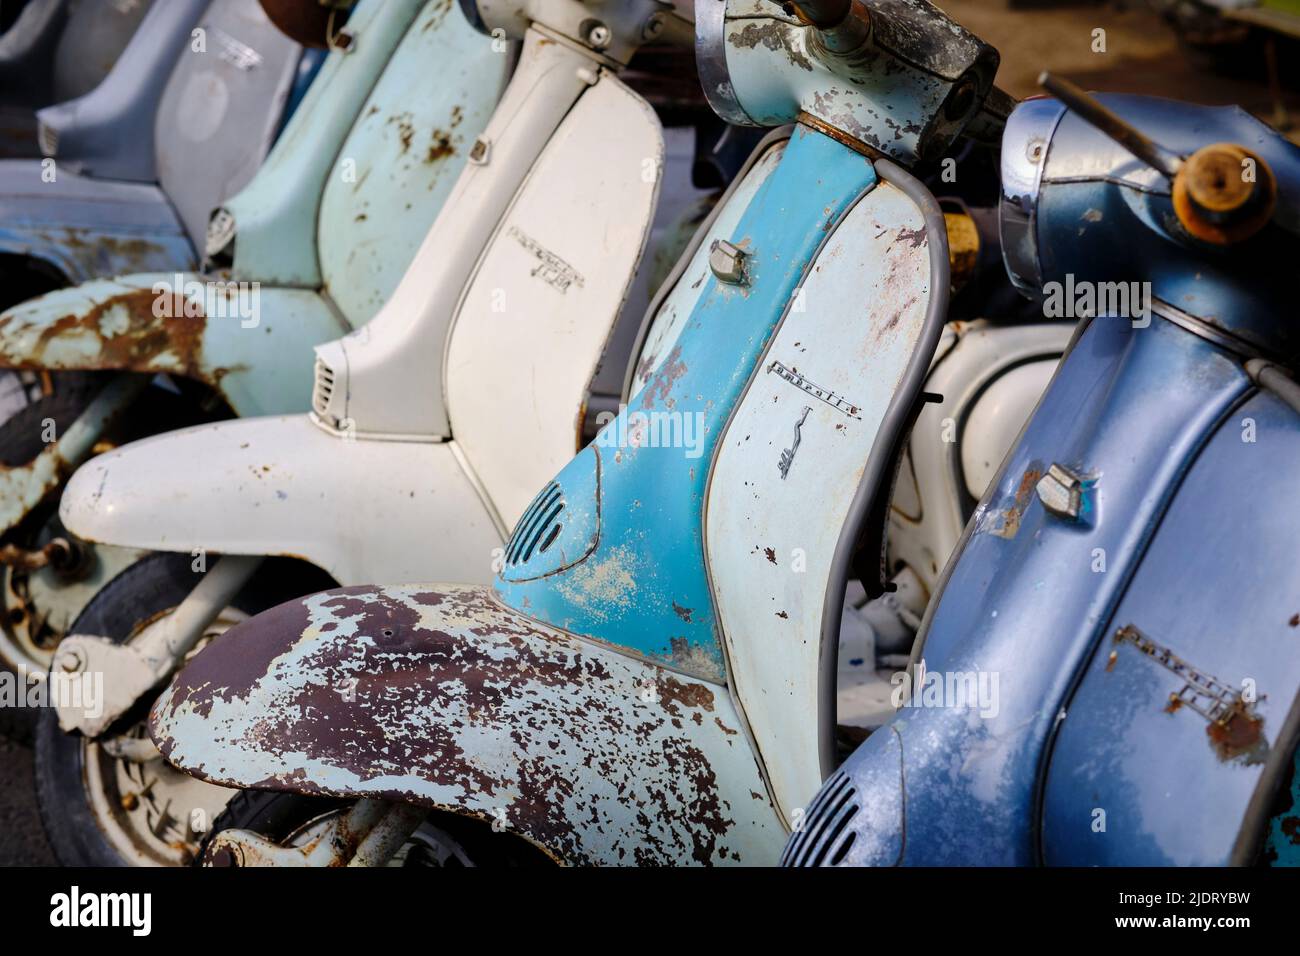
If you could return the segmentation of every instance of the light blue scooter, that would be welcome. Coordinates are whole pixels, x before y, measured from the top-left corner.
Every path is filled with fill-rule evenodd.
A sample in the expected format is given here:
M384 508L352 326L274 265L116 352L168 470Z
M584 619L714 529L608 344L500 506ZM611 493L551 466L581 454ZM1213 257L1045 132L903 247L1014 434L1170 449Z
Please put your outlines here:
M328 591L281 606L228 630L190 661L153 709L151 733L168 761L202 780L255 789L232 802L207 841L207 861L227 865L373 864L413 854L486 862L539 855L566 863L773 863L802 804L817 790L834 752L834 649L852 557L880 547L859 537L891 478L891 455L913 413L947 311L949 277L946 227L937 202L903 166L939 160L962 132L987 137L999 130L1004 99L991 90L998 54L922 0L904 2L700 0L696 10L697 58L706 93L719 113L733 122L787 128L768 137L684 255L650 313L630 370L627 406L534 498L500 556L494 586L363 586Z

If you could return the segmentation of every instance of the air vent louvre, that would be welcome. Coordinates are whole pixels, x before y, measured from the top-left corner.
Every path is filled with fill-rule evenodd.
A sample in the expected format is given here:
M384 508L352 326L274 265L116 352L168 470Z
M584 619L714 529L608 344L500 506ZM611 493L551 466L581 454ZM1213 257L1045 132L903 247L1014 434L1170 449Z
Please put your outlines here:
M49 126L42 122L38 122L38 131L37 136L38 146L44 156L49 157L56 157L59 143L59 134L57 129Z
M521 517L506 547L505 566L509 568L525 563L536 553L545 553L558 537L562 528L560 519L565 507L563 492L558 484L552 480L530 504Z
M312 407L318 416L333 424L333 420L330 411L330 404L334 388L334 375L332 369L318 358L315 364L315 376L312 400Z
M781 865L787 867L815 867L825 865L837 865L842 862L856 837L855 831L844 831L859 809L855 789L849 777L838 770L822 789L804 814L802 828L793 836L783 852Z

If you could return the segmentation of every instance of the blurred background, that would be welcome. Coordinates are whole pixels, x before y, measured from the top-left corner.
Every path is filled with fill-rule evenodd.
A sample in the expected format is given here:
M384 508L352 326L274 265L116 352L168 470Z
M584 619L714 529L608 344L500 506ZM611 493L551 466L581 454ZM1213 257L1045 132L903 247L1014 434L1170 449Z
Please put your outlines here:
M999 85L1020 99L1037 93L1036 76L1043 69L1059 72L1089 90L1165 95L1210 105L1237 104L1297 140L1300 130L1300 0L947 0L937 5L1002 52ZM1095 30L1105 30L1103 38L1094 37Z

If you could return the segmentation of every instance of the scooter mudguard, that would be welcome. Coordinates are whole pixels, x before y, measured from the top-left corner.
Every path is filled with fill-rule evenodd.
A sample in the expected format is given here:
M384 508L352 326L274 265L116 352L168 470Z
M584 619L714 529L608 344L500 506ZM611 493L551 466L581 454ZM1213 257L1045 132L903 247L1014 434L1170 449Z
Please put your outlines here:
M277 790L404 801L499 822L567 864L771 864L784 836L725 686L684 676L574 636L538 629L535 621L500 604L487 587L347 587L283 605L231 629L187 666L152 709L151 731L165 758L210 782Z
M340 316L315 291L218 284L194 273L156 273L90 282L45 294L0 314L0 368L63 370L115 370L180 375L211 384L239 415L280 413L305 410L310 403L311 347L346 331Z
M56 166L52 181L38 162L19 160L0 161L0 253L41 261L71 284L102 276L172 269L193 269L197 263L194 250L172 206L157 185L91 179Z
M371 579L411 581L434 576L484 584L491 581L493 554L503 544L501 535L451 442L342 442L303 415L239 419L189 428L142 440L92 458L75 472L59 501L63 525L85 540L152 550L295 556L321 568L344 585Z

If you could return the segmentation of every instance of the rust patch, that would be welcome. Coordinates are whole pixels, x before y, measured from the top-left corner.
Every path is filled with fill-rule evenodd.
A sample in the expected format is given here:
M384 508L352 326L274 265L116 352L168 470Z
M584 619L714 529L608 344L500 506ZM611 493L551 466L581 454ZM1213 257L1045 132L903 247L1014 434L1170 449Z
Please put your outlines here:
M681 348L678 344L671 351L641 392L641 408L646 409L653 407L656 401L663 402L670 410L674 403L671 394L676 382L687 372L687 366L681 359Z
M1024 514L1034 494L1037 484L1043 476L1044 471L1040 464L1034 463L1024 472L1010 505L994 512L981 521L981 525L994 535L1008 539L1014 538L1018 532Z
M646 865L739 858L724 842L735 821L708 755L682 728L703 726L708 714L727 737L738 733L721 722L711 686L656 669L657 707L628 692L635 671L615 658L608 661L579 640L540 632L532 621L499 605L485 587L420 591L351 586L282 605L226 631L184 668L155 708L151 730L164 754L200 778L227 782L222 753L271 755L260 767L284 766L255 784L267 789L345 796L372 795L491 818L485 807L504 806L508 828L570 863L588 863L608 857ZM201 726L199 753L178 754L172 721L193 721L195 714L205 719L182 736L188 747ZM316 769L305 775L297 762L306 753ZM508 758L495 755L499 739Z
M779 21L769 21L765 23L752 22L747 24L739 31L732 33L728 39L731 44L740 49L755 49L760 46L775 52L784 52L792 65L809 72L813 72L813 65L806 55L794 46L795 29Z
M206 314L186 315L187 307L192 313L199 305L174 292L169 303L149 289L140 289L108 298L83 313L68 313L42 328L34 347L25 351L21 359L5 355L6 364L13 368L35 369L68 367L65 362L52 362L46 355L51 344L60 340L90 340L80 351L97 367L130 370L155 370L173 372L200 379L217 381L231 369L207 369L201 354L207 319ZM14 335L13 326L21 327L21 312L0 320L0 343Z

